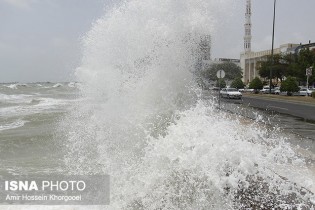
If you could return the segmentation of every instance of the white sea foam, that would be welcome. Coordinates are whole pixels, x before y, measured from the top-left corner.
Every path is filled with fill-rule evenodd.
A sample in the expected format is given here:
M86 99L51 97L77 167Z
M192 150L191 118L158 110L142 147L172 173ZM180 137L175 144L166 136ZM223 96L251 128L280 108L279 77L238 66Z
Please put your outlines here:
M65 161L71 173L108 173L112 176L111 204L107 209L230 209L249 208L251 204L271 208L283 203L293 202L292 206L301 202L308 203L310 194L300 195L299 187L312 188L313 178L303 159L297 155L277 128L269 128L257 122L252 125L238 117L229 115L215 108L213 101L204 102L198 98L199 91L195 84L193 75L199 54L200 37L214 33L217 21L225 15L233 1L218 1L188 0L176 1L166 0L158 1L150 0L146 1L132 0L114 9L96 22L84 40L84 53L82 64L76 71L77 78L82 82L81 92L87 101L75 105L71 113L61 126L67 139L65 145L68 149ZM292 192L297 194L297 200L292 200L288 195ZM289 177L288 182L282 177Z
M17 120L11 123L1 124L0 125L0 132L6 130L18 128L24 126L25 123L29 121L22 120L20 119L18 120Z
M38 98L31 99L27 101L29 103L24 104L20 104L15 106L11 106L0 108L1 113L0 114L1 117L5 117L22 116L30 115L38 113L51 112L53 112L60 109L60 108L64 108L72 102L75 100L68 100L60 99L48 98L36 97ZM17 102L15 101L15 103L19 103Z
M297 193L296 204L308 201L310 194L300 195L301 187L312 188L314 178L303 160L286 141L277 127L269 128L260 122L250 121L218 110L213 100L204 101L198 97L199 91L194 82L193 72L198 58L200 37L214 32L218 21L230 11L229 6L235 1L229 0L183 0L179 1L167 0L154 1L130 0L110 12L96 22L84 40L84 53L82 64L76 71L78 80L82 82L81 91L85 99L73 105L72 111L60 125L61 135L67 154L64 161L70 172L79 174L92 173L105 173L111 175L111 202L109 206L93 207L97 209L239 209L248 207L254 203L260 208L270 209L281 202L284 204L296 201L285 197L291 193ZM72 209L72 207L47 207L42 209ZM74 209L91 209L90 207L82 206Z
M26 87L29 85L20 83L14 83L16 84L5 85L5 87L13 89L18 89L20 87Z
M68 82L68 87L75 88L73 87L77 87L77 83L75 82L70 82L69 84Z
M0 102L3 103L30 103L32 100L32 95L23 94L9 95L0 93Z
M62 87L64 85L60 83L55 83L57 84L53 85L53 88Z
M240 189L247 189L253 184L247 176L261 177L267 181L270 189L280 190L281 194L287 194L295 183L310 189L313 183L312 175L305 165L304 161L295 154L289 144L275 130L273 135L262 125L258 124L246 125L234 116L221 112L200 102L196 107L181 113L178 120L167 128L167 136L161 136L157 139L151 139L142 160L129 168L113 174L114 177L119 176L113 188L113 195L112 203L114 207L119 209L123 206L134 207L130 209L137 209L136 206L146 209L157 209L163 207L167 209L229 209L229 206L233 206L233 196L237 195ZM290 178L290 182L285 183L281 176ZM108 158L105 152L101 156ZM264 196L256 193L256 197ZM281 201L280 195L277 199Z

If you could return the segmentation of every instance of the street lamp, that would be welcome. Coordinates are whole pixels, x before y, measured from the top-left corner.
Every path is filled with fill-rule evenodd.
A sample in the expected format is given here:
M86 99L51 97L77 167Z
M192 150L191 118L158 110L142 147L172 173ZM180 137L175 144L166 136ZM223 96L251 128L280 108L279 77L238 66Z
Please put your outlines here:
M271 57L272 61L271 59L270 75L269 88L269 93L271 94L272 78L272 67L274 63L274 39L275 23L276 6L276 0L274 0L274 7L273 22L272 40L272 44Z

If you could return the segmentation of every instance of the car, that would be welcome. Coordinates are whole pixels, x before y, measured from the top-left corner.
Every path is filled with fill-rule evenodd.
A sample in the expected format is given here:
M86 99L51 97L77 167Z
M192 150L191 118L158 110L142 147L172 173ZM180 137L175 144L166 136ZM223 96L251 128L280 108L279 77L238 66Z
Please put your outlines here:
M214 91L219 91L220 89L220 87L210 87L209 90Z
M231 98L237 99L241 99L242 97L242 93L240 92L235 88L224 88L220 91L220 95L224 98L226 98L233 99Z
M276 87L274 88L274 92L276 95L280 95L281 91L280 92L280 87Z
M274 94L277 95L287 95L288 94L287 91L282 91L281 92L280 87L275 87L274 90ZM293 95L295 95L299 94L295 92L293 93L291 94Z
M244 92L250 93L254 93L255 91L255 89L245 89Z
M269 86L263 86L263 88L261 91L260 89L260 93L266 94L270 92L270 90ZM275 89L271 89L271 93L274 94L275 93Z
M239 89L239 92L244 93L242 92L247 93L253 93L254 91L254 89L251 89L245 88L243 89Z
M312 90L311 90L307 88L301 88L299 91L299 95L302 96L311 96L312 94Z

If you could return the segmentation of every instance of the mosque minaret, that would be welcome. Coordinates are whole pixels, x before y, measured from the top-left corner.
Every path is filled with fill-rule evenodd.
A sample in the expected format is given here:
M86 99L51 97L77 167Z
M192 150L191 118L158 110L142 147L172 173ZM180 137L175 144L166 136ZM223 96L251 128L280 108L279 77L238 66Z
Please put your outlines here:
M251 52L251 37L252 39L251 32L251 0L246 0L246 6L245 21L244 28L245 28L244 45L244 49L245 53L247 52Z

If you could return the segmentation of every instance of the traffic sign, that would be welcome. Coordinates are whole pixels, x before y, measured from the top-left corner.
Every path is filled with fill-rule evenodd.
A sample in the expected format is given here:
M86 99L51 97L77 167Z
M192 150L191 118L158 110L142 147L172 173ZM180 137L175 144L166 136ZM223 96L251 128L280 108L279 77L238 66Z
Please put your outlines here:
M312 76L312 67L308 68L306 70L306 76Z
M217 71L217 75L216 73L217 78L221 79L225 77L225 73L224 70L221 70Z

